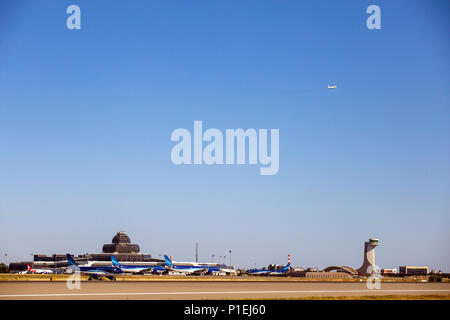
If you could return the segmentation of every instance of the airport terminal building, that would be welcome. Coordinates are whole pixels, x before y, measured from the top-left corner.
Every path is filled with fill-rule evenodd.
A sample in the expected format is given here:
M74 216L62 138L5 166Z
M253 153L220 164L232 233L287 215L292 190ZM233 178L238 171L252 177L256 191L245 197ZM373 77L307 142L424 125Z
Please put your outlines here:
M140 253L140 248L138 244L132 244L128 235L124 232L120 230L113 238L111 243L103 245L102 253L97 253L77 255L72 255L75 261L81 265L89 263L94 266L98 266L111 265L111 260L110 256L114 255L119 262L129 265L138 264L164 264L164 260L151 258L153 257L149 254ZM18 272L26 270L28 264L33 268L49 268L57 270L57 272L61 272L68 266L66 254L55 254L51 255L35 254L32 261L14 262L9 264L10 272Z

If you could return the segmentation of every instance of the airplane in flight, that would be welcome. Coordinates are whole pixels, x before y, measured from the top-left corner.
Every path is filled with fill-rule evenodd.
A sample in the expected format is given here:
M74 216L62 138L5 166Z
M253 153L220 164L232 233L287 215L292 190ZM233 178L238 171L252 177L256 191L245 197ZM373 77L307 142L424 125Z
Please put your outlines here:
M247 274L252 275L260 275L273 276L277 276L286 275L287 273L290 269L291 264L290 261L290 253L288 256L288 264L280 270L264 269L251 269L247 270Z
M111 259L113 267L118 268L124 272L125 273L130 273L134 274L138 273L143 274L146 272L155 273L163 273L167 271L165 267L164 266L156 265L143 265L129 266L121 265L113 255L111 255Z
M167 255L164 255L166 270L186 274L202 275L216 272L220 272L220 268L219 267L211 266L201 266L179 265L175 265Z
M88 275L90 280L94 279L101 280L105 277L111 280L116 280L116 276L120 274L124 274L124 272L119 268L108 266L95 267L89 266L80 266L75 262L70 254L66 254L67 260L68 260L69 268L76 271L79 270L81 274Z
M26 271L23 273L27 272L39 274L53 274L54 272L53 270L47 269L35 269L31 268L29 264L27 264L27 271Z
M328 89L335 89L338 87L335 85L330 85L332 86L328 85Z

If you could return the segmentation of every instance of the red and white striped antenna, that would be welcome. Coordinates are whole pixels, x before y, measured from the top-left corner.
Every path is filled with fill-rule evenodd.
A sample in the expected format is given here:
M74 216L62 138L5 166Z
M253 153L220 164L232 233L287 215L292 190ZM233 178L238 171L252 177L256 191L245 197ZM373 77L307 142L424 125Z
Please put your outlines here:
M288 264L290 264L291 260L290 259L291 255L289 253L288 256Z

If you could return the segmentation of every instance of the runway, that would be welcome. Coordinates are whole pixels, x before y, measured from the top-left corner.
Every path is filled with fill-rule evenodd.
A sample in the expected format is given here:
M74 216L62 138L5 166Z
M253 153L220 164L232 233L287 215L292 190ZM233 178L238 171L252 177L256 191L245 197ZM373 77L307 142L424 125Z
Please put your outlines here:
M218 281L204 281L200 282L186 281L166 282L162 281L128 282L81 282L81 289L68 289L65 282L30 282L6 281L0 283L0 300L11 299L42 299L51 300L55 299L110 300L136 300L141 299L164 300L235 299L272 299L337 296L404 295L450 295L450 283L381 283L381 288L369 290L365 283L334 282L290 282L282 281L278 282Z

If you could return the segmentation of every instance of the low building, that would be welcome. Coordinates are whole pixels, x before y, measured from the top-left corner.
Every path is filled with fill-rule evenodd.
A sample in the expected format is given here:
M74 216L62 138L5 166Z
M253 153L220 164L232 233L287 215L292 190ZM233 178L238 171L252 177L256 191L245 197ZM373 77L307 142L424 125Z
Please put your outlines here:
M393 268L395 269L381 269L381 274L384 275L388 275L397 274L397 269Z
M427 275L428 273L428 267L424 266L399 266L399 274L404 275Z
M296 268L292 268L294 269L291 271L296 272L301 272L305 271L305 269L300 267Z

